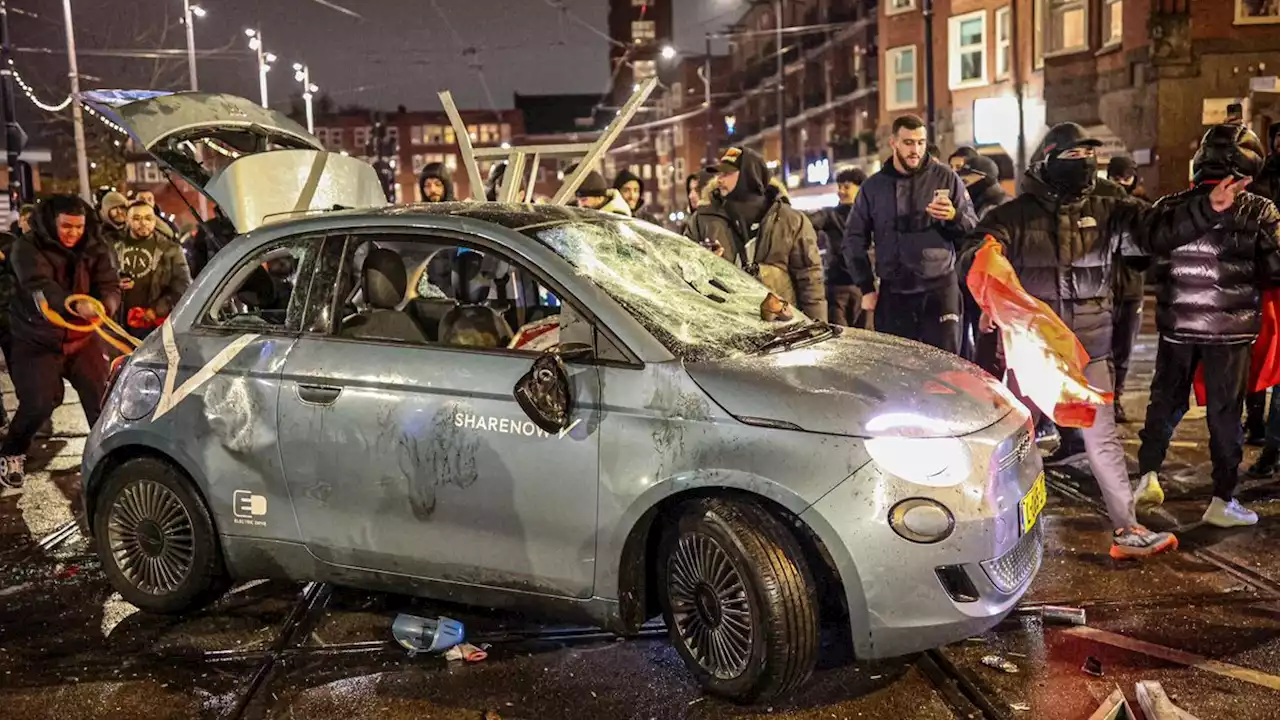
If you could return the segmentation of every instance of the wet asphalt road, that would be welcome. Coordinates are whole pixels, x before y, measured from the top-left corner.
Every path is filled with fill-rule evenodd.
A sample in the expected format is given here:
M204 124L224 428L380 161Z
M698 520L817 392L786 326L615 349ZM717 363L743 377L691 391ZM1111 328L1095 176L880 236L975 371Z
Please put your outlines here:
M1085 719L1117 685L1133 703L1135 681L1158 680L1181 707L1201 720L1280 717L1280 497L1278 483L1247 481L1240 497L1263 516L1258 527L1227 532L1196 525L1210 491L1204 421L1185 420L1167 464L1166 506L1143 520L1152 526L1180 529L1181 552L1143 564L1117 563L1107 557L1107 529L1091 479L1081 471L1054 475L1046 518L1046 560L1021 612L993 631L934 653L874 664L851 659L838 632L826 632L820 670L800 695L772 706L740 707L702 696L659 631L626 641L579 629L540 625L532 619L314 584L247 583L201 614L166 618L139 613L112 594L81 531L64 532L78 514L78 460L85 430L78 405L59 409L54 434L33 455L27 492L0 498L0 718L309 718L525 718L747 718L769 714L783 718L1004 718ZM471 665L422 654L412 659L391 641L391 620L404 611L462 619L471 638L492 643L488 659ZM1155 339L1143 336L1133 391L1125 397L1131 416L1142 416ZM1031 610L1040 603L1086 606L1088 627L1047 625ZM1003 674L980 663L990 653L1017 664L1017 674ZM1101 678L1080 671L1088 656L1102 662Z

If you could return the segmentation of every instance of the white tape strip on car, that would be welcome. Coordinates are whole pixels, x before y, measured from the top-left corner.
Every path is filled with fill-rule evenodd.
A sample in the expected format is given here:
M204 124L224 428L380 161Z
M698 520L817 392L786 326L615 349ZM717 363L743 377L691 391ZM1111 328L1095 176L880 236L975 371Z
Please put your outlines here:
M210 361L175 390L175 384L180 358L171 324L167 322L162 325L163 345L167 360L167 370L163 392L151 420L157 420L189 395L211 379L214 375L224 367L246 346L261 336L257 334L247 334L238 337L213 357Z

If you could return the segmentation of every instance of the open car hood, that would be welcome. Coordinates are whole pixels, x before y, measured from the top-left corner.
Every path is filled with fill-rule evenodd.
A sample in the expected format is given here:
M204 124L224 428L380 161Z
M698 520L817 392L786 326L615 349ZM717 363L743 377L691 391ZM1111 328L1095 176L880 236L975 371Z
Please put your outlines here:
M839 337L783 352L740 355L732 358L686 365L691 377L727 412L748 422L771 421L785 427L819 433L861 437L900 434L922 437L963 436L997 423L1016 407L1017 400L1001 385L983 371L952 354L890 336L850 330Z
M388 204L375 169L363 160L326 151L323 144L287 115L237 96L222 94L106 90L81 93L84 104L126 130L137 145L214 201L241 234L265 223L313 210L378 207Z

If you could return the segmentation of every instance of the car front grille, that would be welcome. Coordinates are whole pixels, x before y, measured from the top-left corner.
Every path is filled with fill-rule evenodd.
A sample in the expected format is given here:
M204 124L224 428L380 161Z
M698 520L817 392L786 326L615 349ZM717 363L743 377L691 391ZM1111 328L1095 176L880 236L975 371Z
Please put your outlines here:
M1034 434L1029 428L1024 426L1018 432L1014 439L1010 452L999 459L997 464L998 470L1002 472L1018 465L1026 458L1034 445Z
M1011 593L1026 582L1040 562L1043 551L1042 536L1042 523L1037 522L1033 529L1022 537L1014 547L1000 557L982 562L981 565L994 586L1001 592L1005 594Z

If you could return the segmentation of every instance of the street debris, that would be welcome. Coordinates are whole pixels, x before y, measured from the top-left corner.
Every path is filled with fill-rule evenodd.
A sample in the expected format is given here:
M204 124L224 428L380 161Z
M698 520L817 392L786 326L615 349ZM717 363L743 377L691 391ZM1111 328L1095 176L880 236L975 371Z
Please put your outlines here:
M1160 683L1155 681L1140 681L1135 684L1135 691L1138 702L1148 720L1196 720L1198 719L1175 705L1163 689Z
M462 660L468 662L480 662L487 658L487 650L468 643L463 642L447 649L445 656L446 660L451 661L455 661Z
M1017 712L1028 712L1032 709L1029 703L1011 703L1010 706L1011 709Z
M1092 656L1088 656L1085 660L1082 669L1084 673L1099 677L1103 676L1103 667L1101 661Z
M1010 674L1015 674L1019 672L1019 668L1012 662L998 655L986 655L981 660L982 664L997 670Z
M1122 691L1117 687L1101 704L1088 720L1134 720L1134 715L1128 704Z
M443 616L433 619L402 613L397 616L393 624L393 634L397 642L408 651L410 658L421 652L435 653L447 650L461 643L465 636L465 629L461 622Z
M1082 608L1078 608L1062 606L1042 606L1041 611L1042 617L1047 624L1049 622L1079 626L1086 625L1086 611Z

